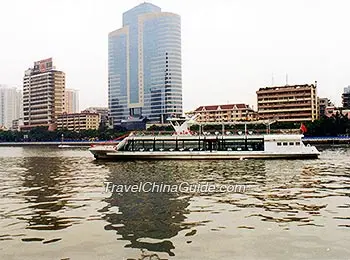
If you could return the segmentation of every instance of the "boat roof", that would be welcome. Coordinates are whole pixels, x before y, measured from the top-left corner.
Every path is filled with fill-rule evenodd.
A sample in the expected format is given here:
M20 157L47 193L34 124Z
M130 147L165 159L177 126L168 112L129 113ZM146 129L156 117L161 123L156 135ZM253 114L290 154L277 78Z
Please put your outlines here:
M301 140L303 136L304 135L298 134L271 134L267 135L264 135L264 140L267 141L275 141L292 140Z
M129 136L129 139L134 140L155 140L153 139L160 140L197 140L201 139L201 140L205 139L210 140L216 139L235 140L242 140L246 138L249 139L263 139L266 141L300 141L303 136L304 135L294 135L296 134L290 135L287 134L283 135L275 135L270 135L216 135L183 135L185 136L177 135L143 135L138 136L138 135Z

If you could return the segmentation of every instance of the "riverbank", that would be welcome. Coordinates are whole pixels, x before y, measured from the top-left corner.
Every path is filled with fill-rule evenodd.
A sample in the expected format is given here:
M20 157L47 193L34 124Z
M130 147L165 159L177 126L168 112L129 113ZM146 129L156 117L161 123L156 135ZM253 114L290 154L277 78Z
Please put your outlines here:
M350 137L304 137L302 141L306 144L314 145L321 144L350 144Z
M105 144L114 145L118 143L118 141L62 141L64 142L56 141L49 141L47 142L0 142L0 146L6 147L6 146L10 147L17 146L57 146L80 147L89 147L92 145L103 145Z

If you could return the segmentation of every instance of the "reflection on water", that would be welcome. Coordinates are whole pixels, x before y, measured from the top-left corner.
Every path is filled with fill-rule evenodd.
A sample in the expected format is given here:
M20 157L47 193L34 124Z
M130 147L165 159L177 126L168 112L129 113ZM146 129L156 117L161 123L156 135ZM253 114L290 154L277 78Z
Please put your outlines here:
M0 148L0 254L7 259L33 256L37 259L68 258L141 259L141 255L154 255L162 259L205 259L260 258L279 259L283 257L300 259L327 258L345 259L350 252L347 246L350 241L350 149L342 147L324 149L320 160L272 161L254 160L234 161L97 162L85 149L62 150L51 148ZM116 184L129 184L143 182L178 184L182 182L248 185L245 193L131 193L104 193L105 180ZM17 250L18 246L25 246L24 250Z
M59 157L52 157L47 165L43 166L41 157L31 157L29 158L24 158L23 162L21 166L26 169L25 173L23 175L23 182L22 187L27 188L22 194L24 199L26 200L26 204L31 205L32 212L27 219L24 215L21 219L25 219L28 223L27 228L31 229L46 230L53 230L66 228L72 224L70 220L65 217L61 217L54 214L63 208L69 198L69 194L63 192L63 187L69 184L65 175L69 172L65 166L64 159Z
M169 239L179 234L180 230L187 228L181 225L185 219L185 214L188 214L189 197L178 198L178 194L172 193L133 193L113 193L110 197L105 200L109 205L100 211L105 213L104 219L110 223L104 227L107 230L114 230L123 237L119 239L131 241L126 247L144 249L155 252L166 252L171 256L175 254L171 251L175 247ZM111 173L106 180L116 184L136 184L140 182L151 182L172 184L176 183L179 176L173 173L171 169L162 171L157 163L134 162L121 164L109 163L105 163ZM179 169L180 165L174 164L172 168Z
M138 248L158 252L166 252L170 255L175 255L171 250L175 248L170 239L178 234L181 229L181 224L185 218L184 214L188 205L188 200L177 200L172 196L168 194L153 193L149 193L141 195L136 193L127 193L129 194L116 195L112 198L105 200L110 204L100 212L106 212L104 219L110 223L105 226L105 230L114 230L123 237L121 239L131 241L126 247ZM113 207L118 207L118 212L107 212ZM142 241L143 238L148 238L152 242Z
M155 252L165 252L172 256L175 254L171 251L175 247L169 239L176 236L180 231L190 229L186 236L188 237L196 234L196 227L211 220L206 220L194 222L186 222L186 215L191 213L188 209L190 198L195 194L157 193L133 193L115 193L105 200L109 204L100 211L105 213L104 219L111 223L105 226L105 230L115 230L118 234L123 235L121 239L131 241L126 247L145 249ZM265 165L264 161L257 161L253 164L242 164L242 167L236 168L232 168L226 163L218 161L199 162L193 161L189 161L185 163L180 161L175 161L171 162L143 162L103 163L109 170L107 181L116 184L136 184L140 182L149 182L173 184L183 182L196 183L200 182L204 183L209 182L225 184L230 183L236 183L253 184L252 178L247 178L244 172L251 171L254 178L254 182L264 183L265 175Z

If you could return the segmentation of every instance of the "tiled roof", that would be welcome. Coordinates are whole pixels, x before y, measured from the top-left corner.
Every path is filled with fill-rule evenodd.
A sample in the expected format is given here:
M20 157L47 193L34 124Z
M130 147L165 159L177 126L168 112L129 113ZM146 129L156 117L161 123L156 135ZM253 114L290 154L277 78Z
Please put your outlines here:
M249 106L245 104L225 104L223 105L217 105L201 106L196 109L195 112L206 110L207 111L214 111L220 109L218 108L225 110L230 110L235 108L235 107L239 109L244 109L249 108Z

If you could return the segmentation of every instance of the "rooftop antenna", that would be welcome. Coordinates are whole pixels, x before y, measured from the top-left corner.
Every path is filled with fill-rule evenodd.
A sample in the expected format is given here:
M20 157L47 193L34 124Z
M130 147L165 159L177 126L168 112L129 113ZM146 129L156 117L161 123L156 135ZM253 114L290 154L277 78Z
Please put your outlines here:
M286 87L288 84L288 72L286 75Z

